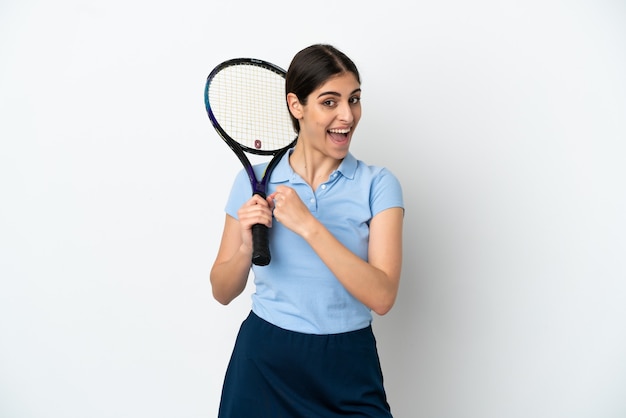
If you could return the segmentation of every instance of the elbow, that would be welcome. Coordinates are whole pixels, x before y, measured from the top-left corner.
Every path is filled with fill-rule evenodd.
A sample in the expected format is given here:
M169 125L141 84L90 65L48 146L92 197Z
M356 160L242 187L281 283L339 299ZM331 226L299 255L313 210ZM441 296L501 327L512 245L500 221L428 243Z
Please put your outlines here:
M395 303L395 295L388 295L390 296L380 298L371 308L378 316L383 316L390 312Z
M394 305L399 291L400 273L399 268L394 271L390 271L384 275L380 276L379 286L373 288L368 292L370 304L366 303L374 313L380 316L383 316L390 312Z
M393 304L389 304L385 305L381 304L381 305L372 308L372 309L377 315L382 316L386 315L391 309L393 306Z
M232 283L227 280L222 279L223 275L218 272L214 267L211 271L209 276L209 280L211 287L212 295L214 299L222 305L226 306L232 302L235 298L243 289L240 290L233 288Z
M233 297L229 295L229 293L225 291L220 287L218 286L211 280L212 294L213 298L222 305L226 306L227 305L234 299Z
M232 298L229 298L219 294L214 291L213 294L214 299L222 305L226 306L227 305L232 301Z
M212 289L212 294L214 299L222 305L226 306L226 305L230 304L230 302L235 298L225 292L221 291L215 286L213 286Z

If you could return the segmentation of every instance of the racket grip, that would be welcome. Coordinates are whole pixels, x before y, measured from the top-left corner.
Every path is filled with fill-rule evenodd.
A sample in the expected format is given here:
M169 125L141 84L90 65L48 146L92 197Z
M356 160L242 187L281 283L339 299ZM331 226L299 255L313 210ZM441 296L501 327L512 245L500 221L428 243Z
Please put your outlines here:
M260 224L256 224L252 226L252 233L253 247L252 262L254 265L263 266L270 264L271 257L269 247L268 234L268 230L267 226Z

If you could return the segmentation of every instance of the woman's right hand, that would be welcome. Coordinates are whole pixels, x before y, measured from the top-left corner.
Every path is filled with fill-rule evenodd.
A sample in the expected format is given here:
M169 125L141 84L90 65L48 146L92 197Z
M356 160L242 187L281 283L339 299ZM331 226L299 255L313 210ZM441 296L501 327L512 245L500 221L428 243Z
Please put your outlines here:
M255 194L239 209L237 213L242 235L242 245L252 253L252 234L251 230L253 225L258 224L262 224L268 227L268 228L272 226L272 221L273 201L270 199L265 199L260 196Z

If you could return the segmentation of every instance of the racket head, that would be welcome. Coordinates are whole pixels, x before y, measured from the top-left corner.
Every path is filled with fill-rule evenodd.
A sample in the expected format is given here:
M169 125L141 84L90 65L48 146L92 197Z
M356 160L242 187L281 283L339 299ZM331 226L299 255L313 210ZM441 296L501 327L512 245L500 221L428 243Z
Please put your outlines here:
M237 153L236 148L248 153L260 155L274 155L279 151L294 145L297 138L286 103L285 84L285 70L269 62L253 58L236 58L222 62L213 69L207 78L205 90L205 104L208 115L214 127L221 137Z

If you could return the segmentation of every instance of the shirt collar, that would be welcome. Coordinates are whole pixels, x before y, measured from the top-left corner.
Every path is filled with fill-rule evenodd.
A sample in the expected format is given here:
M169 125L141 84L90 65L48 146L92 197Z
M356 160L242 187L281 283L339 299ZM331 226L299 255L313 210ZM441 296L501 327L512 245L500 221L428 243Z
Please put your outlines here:
M279 183L286 182L300 177L294 172L289 163L289 158L294 149L292 148L282 157L280 162L277 165L271 175L270 183ZM348 153L335 172L340 172L343 177L350 179L354 178L357 168L358 162L354 156L350 153Z

